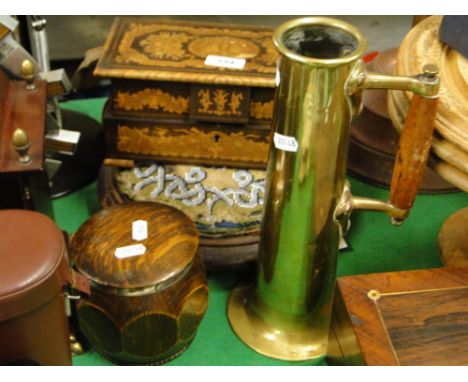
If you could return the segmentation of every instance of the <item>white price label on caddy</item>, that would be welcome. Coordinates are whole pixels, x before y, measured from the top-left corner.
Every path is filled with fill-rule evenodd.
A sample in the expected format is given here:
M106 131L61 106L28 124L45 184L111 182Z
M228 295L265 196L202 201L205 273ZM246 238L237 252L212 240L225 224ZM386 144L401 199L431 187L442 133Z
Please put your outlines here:
M139 256L143 255L146 251L146 247L142 244L135 244L117 248L115 250L115 257L119 259L123 259L131 257Z
M208 55L205 60L204 64L208 66L212 66L228 68L233 69L243 69L246 63L246 59L212 55Z
M273 138L275 147L278 149L291 152L297 152L298 148L298 143L295 137L288 136L277 133L274 133L274 137Z
M135 240L139 241L147 239L148 235L148 226L147 221L143 220L137 220L132 223L132 239Z

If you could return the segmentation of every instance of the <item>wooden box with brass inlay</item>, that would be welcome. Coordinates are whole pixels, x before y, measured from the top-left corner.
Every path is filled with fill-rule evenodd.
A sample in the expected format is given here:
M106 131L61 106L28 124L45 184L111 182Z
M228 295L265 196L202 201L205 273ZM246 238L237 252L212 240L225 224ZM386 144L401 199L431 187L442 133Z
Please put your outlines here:
M265 167L268 157L268 146L270 139L270 126L273 110L277 55L272 42L272 30L265 28L186 22L164 21L149 17L117 17L114 23L95 71L95 75L112 79L112 93L105 112L104 124L107 130L108 156L117 158L166 160L174 162L181 161L205 164L222 164L252 167ZM141 135L136 134L137 129L143 129ZM166 157L164 153L169 150L171 154ZM130 148L127 143L129 138L132 142Z
M430 365L468 365L468 359L468 268L438 268L436 269L396 272L342 277L338 279L329 342L328 363L336 365L363 365L376 366L411 365L415 366Z

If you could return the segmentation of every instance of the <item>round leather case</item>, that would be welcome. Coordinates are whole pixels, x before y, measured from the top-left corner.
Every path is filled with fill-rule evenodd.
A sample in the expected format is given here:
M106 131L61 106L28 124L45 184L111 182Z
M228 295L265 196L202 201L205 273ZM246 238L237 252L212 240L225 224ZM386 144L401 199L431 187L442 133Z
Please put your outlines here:
M207 307L208 292L204 265L197 253L198 233L193 222L177 209L157 203L131 202L100 211L83 224L71 240L71 254L74 267L91 281L91 293L89 299L80 301L77 306L79 325L83 333L102 355L119 364L156 364L165 362L181 353L191 342ZM133 222L138 220L147 222L147 239L133 240ZM133 247L141 250L132 254Z
M63 235L55 223L46 216L36 212L24 210L2 210L0 215L0 337L2 341L0 348L0 364L19 363L50 365L71 365L68 321L66 313L63 289L68 277L68 260L66 254L66 247Z

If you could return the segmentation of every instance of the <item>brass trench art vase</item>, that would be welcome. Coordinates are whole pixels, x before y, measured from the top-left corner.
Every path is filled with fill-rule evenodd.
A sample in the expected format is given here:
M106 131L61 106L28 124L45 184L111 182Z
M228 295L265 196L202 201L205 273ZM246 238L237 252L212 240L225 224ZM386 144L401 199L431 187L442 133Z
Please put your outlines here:
M422 74L413 77L389 76L366 73L362 58L366 50L366 40L359 30L347 23L330 18L307 17L290 21L278 27L274 34L274 43L280 55L273 125L274 136L268 165L264 212L259 249L257 280L253 285L240 285L231 292L227 313L231 326L240 339L259 353L275 358L294 361L313 359L326 354L332 302L335 285L338 245L341 230L344 234L348 226L350 214L354 208L386 212L397 226L406 218L414 200L429 150L438 96L439 81L435 65L426 65ZM362 108L362 92L373 88L396 89L414 92L396 159L389 202L352 196L346 177L349 125Z

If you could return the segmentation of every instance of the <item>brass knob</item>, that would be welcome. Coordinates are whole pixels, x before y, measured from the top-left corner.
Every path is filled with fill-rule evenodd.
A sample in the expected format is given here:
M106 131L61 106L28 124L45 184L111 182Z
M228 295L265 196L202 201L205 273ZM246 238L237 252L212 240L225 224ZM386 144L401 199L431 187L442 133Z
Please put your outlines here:
M30 142L28 137L25 131L19 128L14 131L12 138L13 144L15 149L19 155L18 161L22 164L29 164L32 160L31 156L28 153L30 146Z
M438 66L434 64L427 64L423 66L423 73L422 75L424 80L431 82L437 81L438 80L438 76L439 70Z
M26 82L26 89L31 90L37 89L36 88L34 81L35 77L35 67L32 61L31 61L27 59L22 62L21 70L21 74L23 78Z
M70 335L69 337L70 341L70 346L71 354L74 356L80 355L84 353L85 352L82 344L76 339L75 335L71 334Z
M423 72L425 75L433 77L434 76L438 75L439 71L439 69L437 65L433 64L425 64L423 68Z

